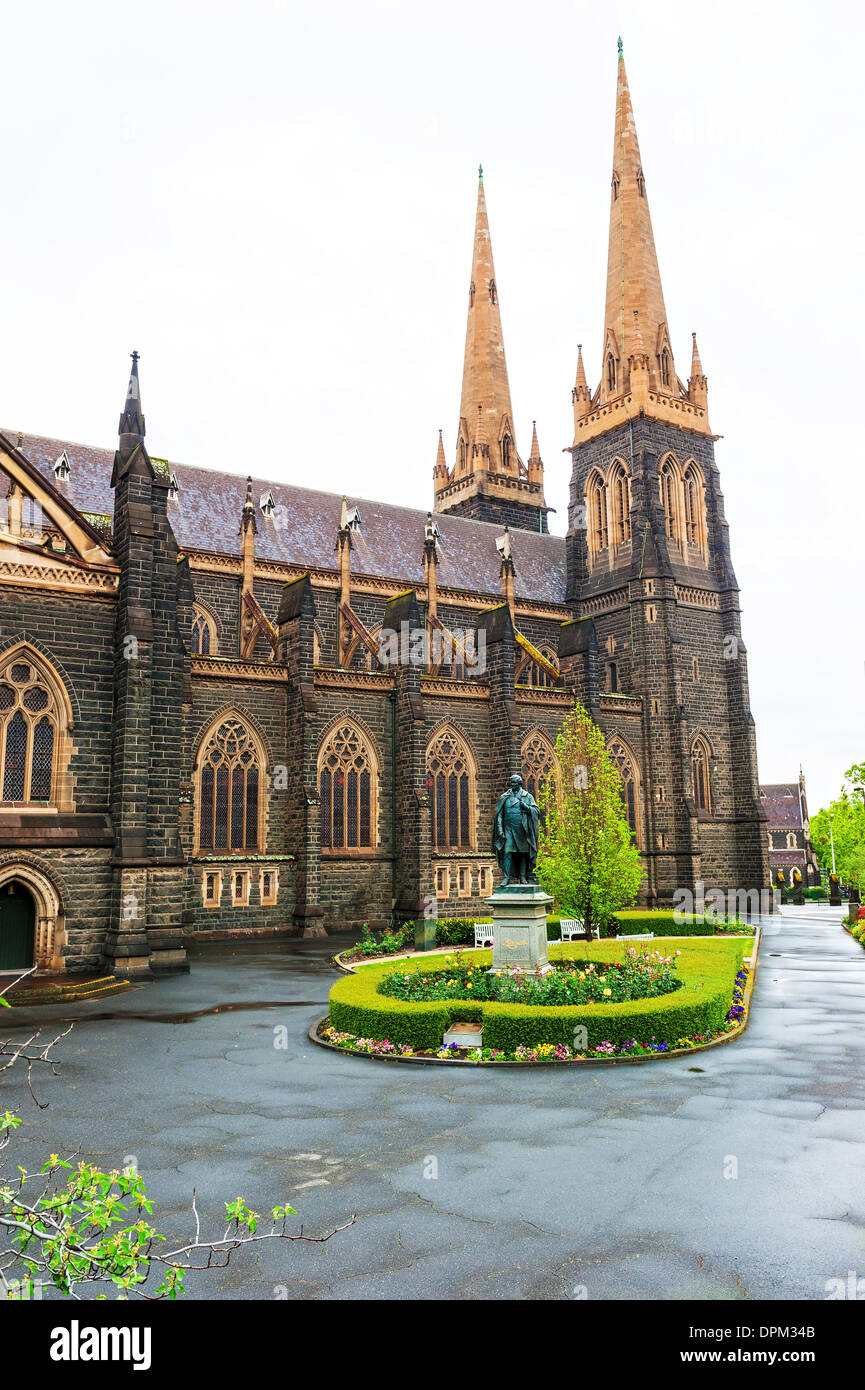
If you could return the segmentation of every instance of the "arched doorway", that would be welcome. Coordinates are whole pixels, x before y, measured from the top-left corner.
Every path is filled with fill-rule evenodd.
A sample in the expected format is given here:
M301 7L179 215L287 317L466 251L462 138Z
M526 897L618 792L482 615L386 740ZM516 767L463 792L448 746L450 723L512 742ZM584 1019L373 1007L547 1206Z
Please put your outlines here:
M0 973L29 969L34 963L35 924L36 912L33 897L19 880L11 880L0 887Z

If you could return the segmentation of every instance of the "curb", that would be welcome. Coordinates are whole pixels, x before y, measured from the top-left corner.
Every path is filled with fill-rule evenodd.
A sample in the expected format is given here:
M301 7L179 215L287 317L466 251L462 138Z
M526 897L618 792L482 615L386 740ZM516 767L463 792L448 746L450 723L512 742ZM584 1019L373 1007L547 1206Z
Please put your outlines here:
M742 959L751 961L743 1002L746 1011L744 1020L733 1030L721 1037L692 1048L682 1048L660 1053L630 1057L573 1058L566 1061L553 1059L530 1061L510 1061L462 1059L447 1059L438 1057L373 1055L342 1048L319 1037L318 1030L329 1016L327 1013L312 1024L307 1033L308 1039L317 1046L348 1057L374 1062L439 1065L446 1067L503 1067L512 1068L633 1065L681 1058L726 1045L740 1037L747 1029L750 1019L750 1005L756 976L762 929L757 926L752 955Z

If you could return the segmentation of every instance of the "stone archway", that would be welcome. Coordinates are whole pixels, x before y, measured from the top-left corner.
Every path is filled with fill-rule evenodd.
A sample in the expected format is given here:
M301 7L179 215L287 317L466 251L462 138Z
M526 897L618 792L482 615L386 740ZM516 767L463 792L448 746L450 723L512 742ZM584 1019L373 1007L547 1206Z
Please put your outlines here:
M62 954L62 947L66 940L61 904L57 890L45 874L34 865L27 862L13 860L0 864L0 895L8 891L10 885L18 884L29 893L35 907L33 958L31 965L36 964L36 974L66 971L65 959Z

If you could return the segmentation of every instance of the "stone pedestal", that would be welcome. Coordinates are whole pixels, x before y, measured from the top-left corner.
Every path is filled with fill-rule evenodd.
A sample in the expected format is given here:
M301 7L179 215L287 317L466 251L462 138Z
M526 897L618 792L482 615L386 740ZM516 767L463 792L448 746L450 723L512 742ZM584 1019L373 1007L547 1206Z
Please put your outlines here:
M513 973L515 969L547 972L551 967L548 962L547 913L553 899L537 885L521 884L498 888L486 901L493 917L493 961L492 970Z

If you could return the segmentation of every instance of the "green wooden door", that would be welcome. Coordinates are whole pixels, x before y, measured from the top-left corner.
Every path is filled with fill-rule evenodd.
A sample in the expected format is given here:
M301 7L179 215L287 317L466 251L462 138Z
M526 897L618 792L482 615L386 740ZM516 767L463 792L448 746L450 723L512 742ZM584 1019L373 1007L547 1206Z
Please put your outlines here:
M33 899L23 886L17 883L9 883L0 888L0 971L29 968L33 963L35 913Z

